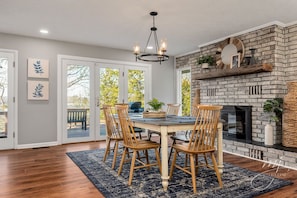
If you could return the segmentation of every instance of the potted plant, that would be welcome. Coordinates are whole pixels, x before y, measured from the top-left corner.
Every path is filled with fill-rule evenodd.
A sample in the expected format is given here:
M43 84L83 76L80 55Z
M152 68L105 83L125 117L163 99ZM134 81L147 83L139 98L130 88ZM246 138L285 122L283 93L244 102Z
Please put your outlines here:
M273 129L271 123L273 121L277 123L277 122L281 121L282 117L283 107L283 99L281 98L275 98L273 99L269 99L264 102L264 104L263 109L264 113L268 114L269 118L269 123L266 124L265 129L265 142L264 140L265 145L273 145Z
M214 60L213 56L209 55L204 55L202 56L197 59L197 62L200 66L200 63L203 69L204 67L204 69L209 67L209 65L213 65L214 64Z
M150 105L151 109L152 110L157 112L158 111L162 108L163 105L166 105L164 103L155 98L154 98L146 104Z
M151 108L149 108L144 112L143 113L143 117L146 118L161 118L166 117L166 112L162 111L162 107L164 104L164 103L155 98L152 99L152 100L147 103L150 107Z

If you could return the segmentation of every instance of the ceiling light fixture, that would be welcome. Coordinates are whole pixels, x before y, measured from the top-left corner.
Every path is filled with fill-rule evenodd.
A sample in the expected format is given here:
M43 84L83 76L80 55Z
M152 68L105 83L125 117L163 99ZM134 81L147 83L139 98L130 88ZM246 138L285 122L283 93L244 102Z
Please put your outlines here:
M140 52L140 48L138 45L134 46L134 53L136 57L136 61L139 60L150 62L159 62L166 61L169 59L169 56L165 54L167 46L165 42L166 41L161 41L161 49L159 46L157 34L157 29L155 26L155 16L159 15L158 14L157 12L150 12L150 14L153 18L153 27L151 27L151 31L148 38L146 45L143 52ZM149 45L151 38L152 34L154 38L154 43L155 47L153 47L155 49L155 53L152 53L146 52L146 49L149 49L149 46L151 49L152 45Z

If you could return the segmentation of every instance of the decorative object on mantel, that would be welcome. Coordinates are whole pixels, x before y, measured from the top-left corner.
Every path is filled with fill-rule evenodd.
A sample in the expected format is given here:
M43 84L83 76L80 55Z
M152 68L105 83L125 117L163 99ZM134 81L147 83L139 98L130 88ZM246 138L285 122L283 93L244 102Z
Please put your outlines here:
M245 53L243 42L240 39L231 37L231 38L226 39L218 44L218 46L216 54L216 63L218 68L222 69L226 69L230 68L230 58L235 54L239 53L240 55L240 62L242 62L244 57L244 53Z
M151 27L151 31L148 38L144 51L141 54L140 49L140 48L138 45L134 46L134 53L136 57L136 61L139 60L150 62L159 62L166 61L169 59L169 56L165 54L167 46L165 42L166 41L161 41L161 47L159 47L158 39L157 34L157 29L155 26L155 16L159 15L158 14L158 12L153 12L155 11L151 12L150 13L150 14L153 18L153 27ZM154 42L150 42L151 38L152 34L154 38ZM149 51L150 49L156 51L154 52L146 52L147 48ZM154 47L152 46L155 45Z
M155 118L166 117L166 112L162 111L162 106L166 104L165 103L160 101L156 98L153 98L152 100L147 103L151 108L147 109L144 113L143 111L143 117L148 118Z
M238 68L229 69L225 69L221 70L219 69L214 71L202 73L193 74L192 79L196 80L200 80L216 78L223 77L232 76L236 76L240 75L256 73L265 72L271 72L272 70L272 66L271 64L263 63L265 64L260 64L248 66L242 66Z
M240 58L240 53L238 53L232 56L231 57L231 66L232 70L233 68L237 68L240 67L240 61L241 63Z
M214 64L214 60L213 56L209 55L204 55L200 57L197 59L197 63L199 66L200 64L203 69L208 69L209 67L209 65L213 65Z
M251 57L249 63L249 65L253 65L257 63L257 58L256 60L255 53L256 49L254 48L252 48L250 49L251 53Z
M282 142L283 146L289 147L293 147L297 148L297 97L297 81L290 81L292 82L287 82L288 93L284 97L284 102L283 123L283 127Z
M272 121L277 122L281 121L283 109L283 99L281 98L273 98L275 99L270 99L266 100L263 106L263 109L264 113L267 113L269 117L269 123L266 124L265 129L265 139L264 144L268 146L272 146L274 144L273 137L273 128L271 124Z

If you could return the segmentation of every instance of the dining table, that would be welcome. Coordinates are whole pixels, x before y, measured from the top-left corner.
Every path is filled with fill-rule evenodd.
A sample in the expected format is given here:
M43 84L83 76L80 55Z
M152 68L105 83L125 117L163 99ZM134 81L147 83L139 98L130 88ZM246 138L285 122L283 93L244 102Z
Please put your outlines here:
M169 173L168 160L168 136L174 132L192 130L194 126L196 118L188 116L174 116L168 115L162 118L143 118L143 116L138 114L137 116L130 115L130 119L134 127L136 127L155 131L160 132L161 136L161 165L162 169L161 176L163 189L166 191L168 187L169 182L169 178L168 171ZM219 170L222 175L223 171L224 167L223 162L223 154L222 147L223 143L222 126L222 122L219 121L217 131L218 129L217 142L217 161Z

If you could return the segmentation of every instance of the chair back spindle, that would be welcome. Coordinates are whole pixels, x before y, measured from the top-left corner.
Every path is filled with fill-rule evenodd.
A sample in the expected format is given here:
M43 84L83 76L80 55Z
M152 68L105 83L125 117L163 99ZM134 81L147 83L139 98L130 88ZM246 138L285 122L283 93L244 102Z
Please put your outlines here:
M178 115L180 107L180 104L167 104L167 115Z
M214 145L217 133L217 126L219 121L220 115L220 110L223 108L220 106L214 106L198 105L197 108L197 115L195 125L190 138L188 149L194 151L208 151L213 150L215 149Z
M134 131L133 125L132 124L129 118L128 114L128 110L126 106L124 105L116 105L116 108L123 135L124 144L130 147L134 147L138 144L138 140Z
M120 129L117 122L116 121L113 115L112 108L112 106L110 105L103 105L103 109L102 107L104 113L106 124L106 128L107 136L109 137L118 138L122 138L122 133L121 135Z

